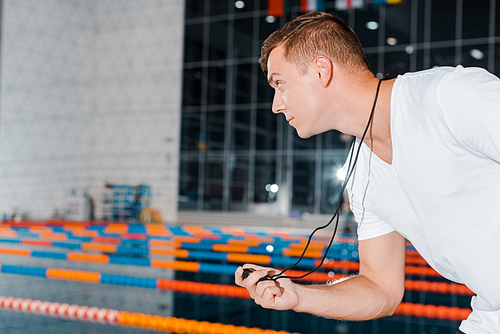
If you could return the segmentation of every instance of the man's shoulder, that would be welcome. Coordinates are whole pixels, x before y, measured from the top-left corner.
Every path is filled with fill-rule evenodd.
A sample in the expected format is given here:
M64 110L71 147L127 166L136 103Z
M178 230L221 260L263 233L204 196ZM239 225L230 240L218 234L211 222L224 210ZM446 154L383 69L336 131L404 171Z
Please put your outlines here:
M402 99L411 103L420 105L426 108L437 103L439 105L444 102L448 103L453 101L474 100L473 96L493 90L497 91L500 84L500 79L483 68L473 67L464 67L460 65L455 67L448 66L436 67L431 69L407 73L398 77L395 84L396 90L395 98Z
M483 68L475 67L463 67L462 64L454 67L450 66L443 66L415 72L409 72L402 75L398 76L398 80L405 80L403 79L415 80L434 81L446 83L461 81L493 79L498 79L498 78Z
M447 78L457 71L462 69L458 67L443 66L445 67L437 67L425 70L418 71L414 72L409 72L398 76L396 82L401 85L416 86L421 86L423 89L432 87L432 86L441 84Z
M439 73L446 74L452 72L463 67L459 65L459 66L455 67L451 66L442 66L430 68L429 69L421 70L413 72L408 72L402 75L404 76L408 76L412 77L417 76L423 76L441 74Z

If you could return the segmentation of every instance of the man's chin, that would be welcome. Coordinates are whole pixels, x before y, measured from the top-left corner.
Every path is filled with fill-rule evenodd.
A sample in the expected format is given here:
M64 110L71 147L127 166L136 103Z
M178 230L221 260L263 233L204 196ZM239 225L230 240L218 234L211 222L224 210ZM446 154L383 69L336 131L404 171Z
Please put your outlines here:
M305 139L307 139L314 135L315 134L308 132L303 131L305 130L300 130L296 128L295 128L297 132L297 134L300 138Z

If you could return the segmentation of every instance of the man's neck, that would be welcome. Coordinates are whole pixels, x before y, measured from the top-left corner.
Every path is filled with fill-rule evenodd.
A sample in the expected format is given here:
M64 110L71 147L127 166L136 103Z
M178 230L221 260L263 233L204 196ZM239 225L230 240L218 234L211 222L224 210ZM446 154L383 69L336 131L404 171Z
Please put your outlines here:
M393 157L392 155L391 122L391 105L390 107L392 89L395 79L386 81L382 81L376 104L372 121L364 140L364 142L372 151L375 154L382 160L391 165Z
M339 131L356 136L359 140L362 138L373 107L379 80L375 78L371 75L371 77L353 83L349 85L345 84L339 91L339 95L344 97L345 104L342 108L341 117L343 117L339 123ZM388 164L392 164L392 147L390 121L390 105L392 89L395 79L390 80L385 80L381 82L373 115L370 125L363 141L377 156Z
M341 68L337 67L334 73L334 78L328 92L323 97L325 100L325 108L331 107L331 113L326 114L332 116L324 120L328 123L328 128L339 131L346 134L352 135L361 139L369 121L375 98L377 97L374 113L367 132L363 142L380 158L389 164L392 164L392 147L390 123L390 107L392 88L396 79L379 81L370 71L354 75L345 71ZM376 91L380 81L380 89L377 96Z

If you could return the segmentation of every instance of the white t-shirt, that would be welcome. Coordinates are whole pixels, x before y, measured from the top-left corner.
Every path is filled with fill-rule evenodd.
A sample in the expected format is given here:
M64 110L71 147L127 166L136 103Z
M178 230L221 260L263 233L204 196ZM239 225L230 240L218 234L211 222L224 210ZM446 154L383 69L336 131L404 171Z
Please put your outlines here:
M472 300L473 313L461 324L460 329L467 334L482 333L500 334L500 79L482 69L457 67L438 68L402 75L397 78L393 87L391 99L391 134L393 150L393 160L390 166L370 151L366 144L362 145L358 162L347 188L352 210L358 223L358 240L369 239L389 233L395 230L408 239L431 266L443 276L453 281L466 284L476 295ZM359 143L359 139L352 150L356 153Z

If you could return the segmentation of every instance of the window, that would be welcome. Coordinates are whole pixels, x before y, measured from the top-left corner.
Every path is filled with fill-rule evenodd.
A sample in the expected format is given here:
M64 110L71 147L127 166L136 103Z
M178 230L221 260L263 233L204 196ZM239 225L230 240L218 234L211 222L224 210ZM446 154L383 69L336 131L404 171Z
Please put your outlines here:
M335 211L340 181L331 174L344 163L353 138L333 130L305 139L298 137L295 129L290 127L282 115L274 115L271 110L274 93L259 65L260 48L263 40L293 17L299 15L299 0L291 0L291 14L287 17L269 19L266 14L267 0L224 1L186 0L182 121L181 132L180 196L179 210L246 211L257 207L264 212L273 212L277 199L292 211L301 211L319 214L331 214ZM458 64L484 67L498 74L500 70L500 1L496 1L495 13L490 13L492 2L488 0L469 1L455 0L407 0L398 5L377 6L370 3L354 11L341 11L337 13L358 35L374 74L385 75L394 78L401 74L437 66L454 66ZM335 1L326 0L326 12L336 12ZM273 194L265 186L276 184L280 190Z

